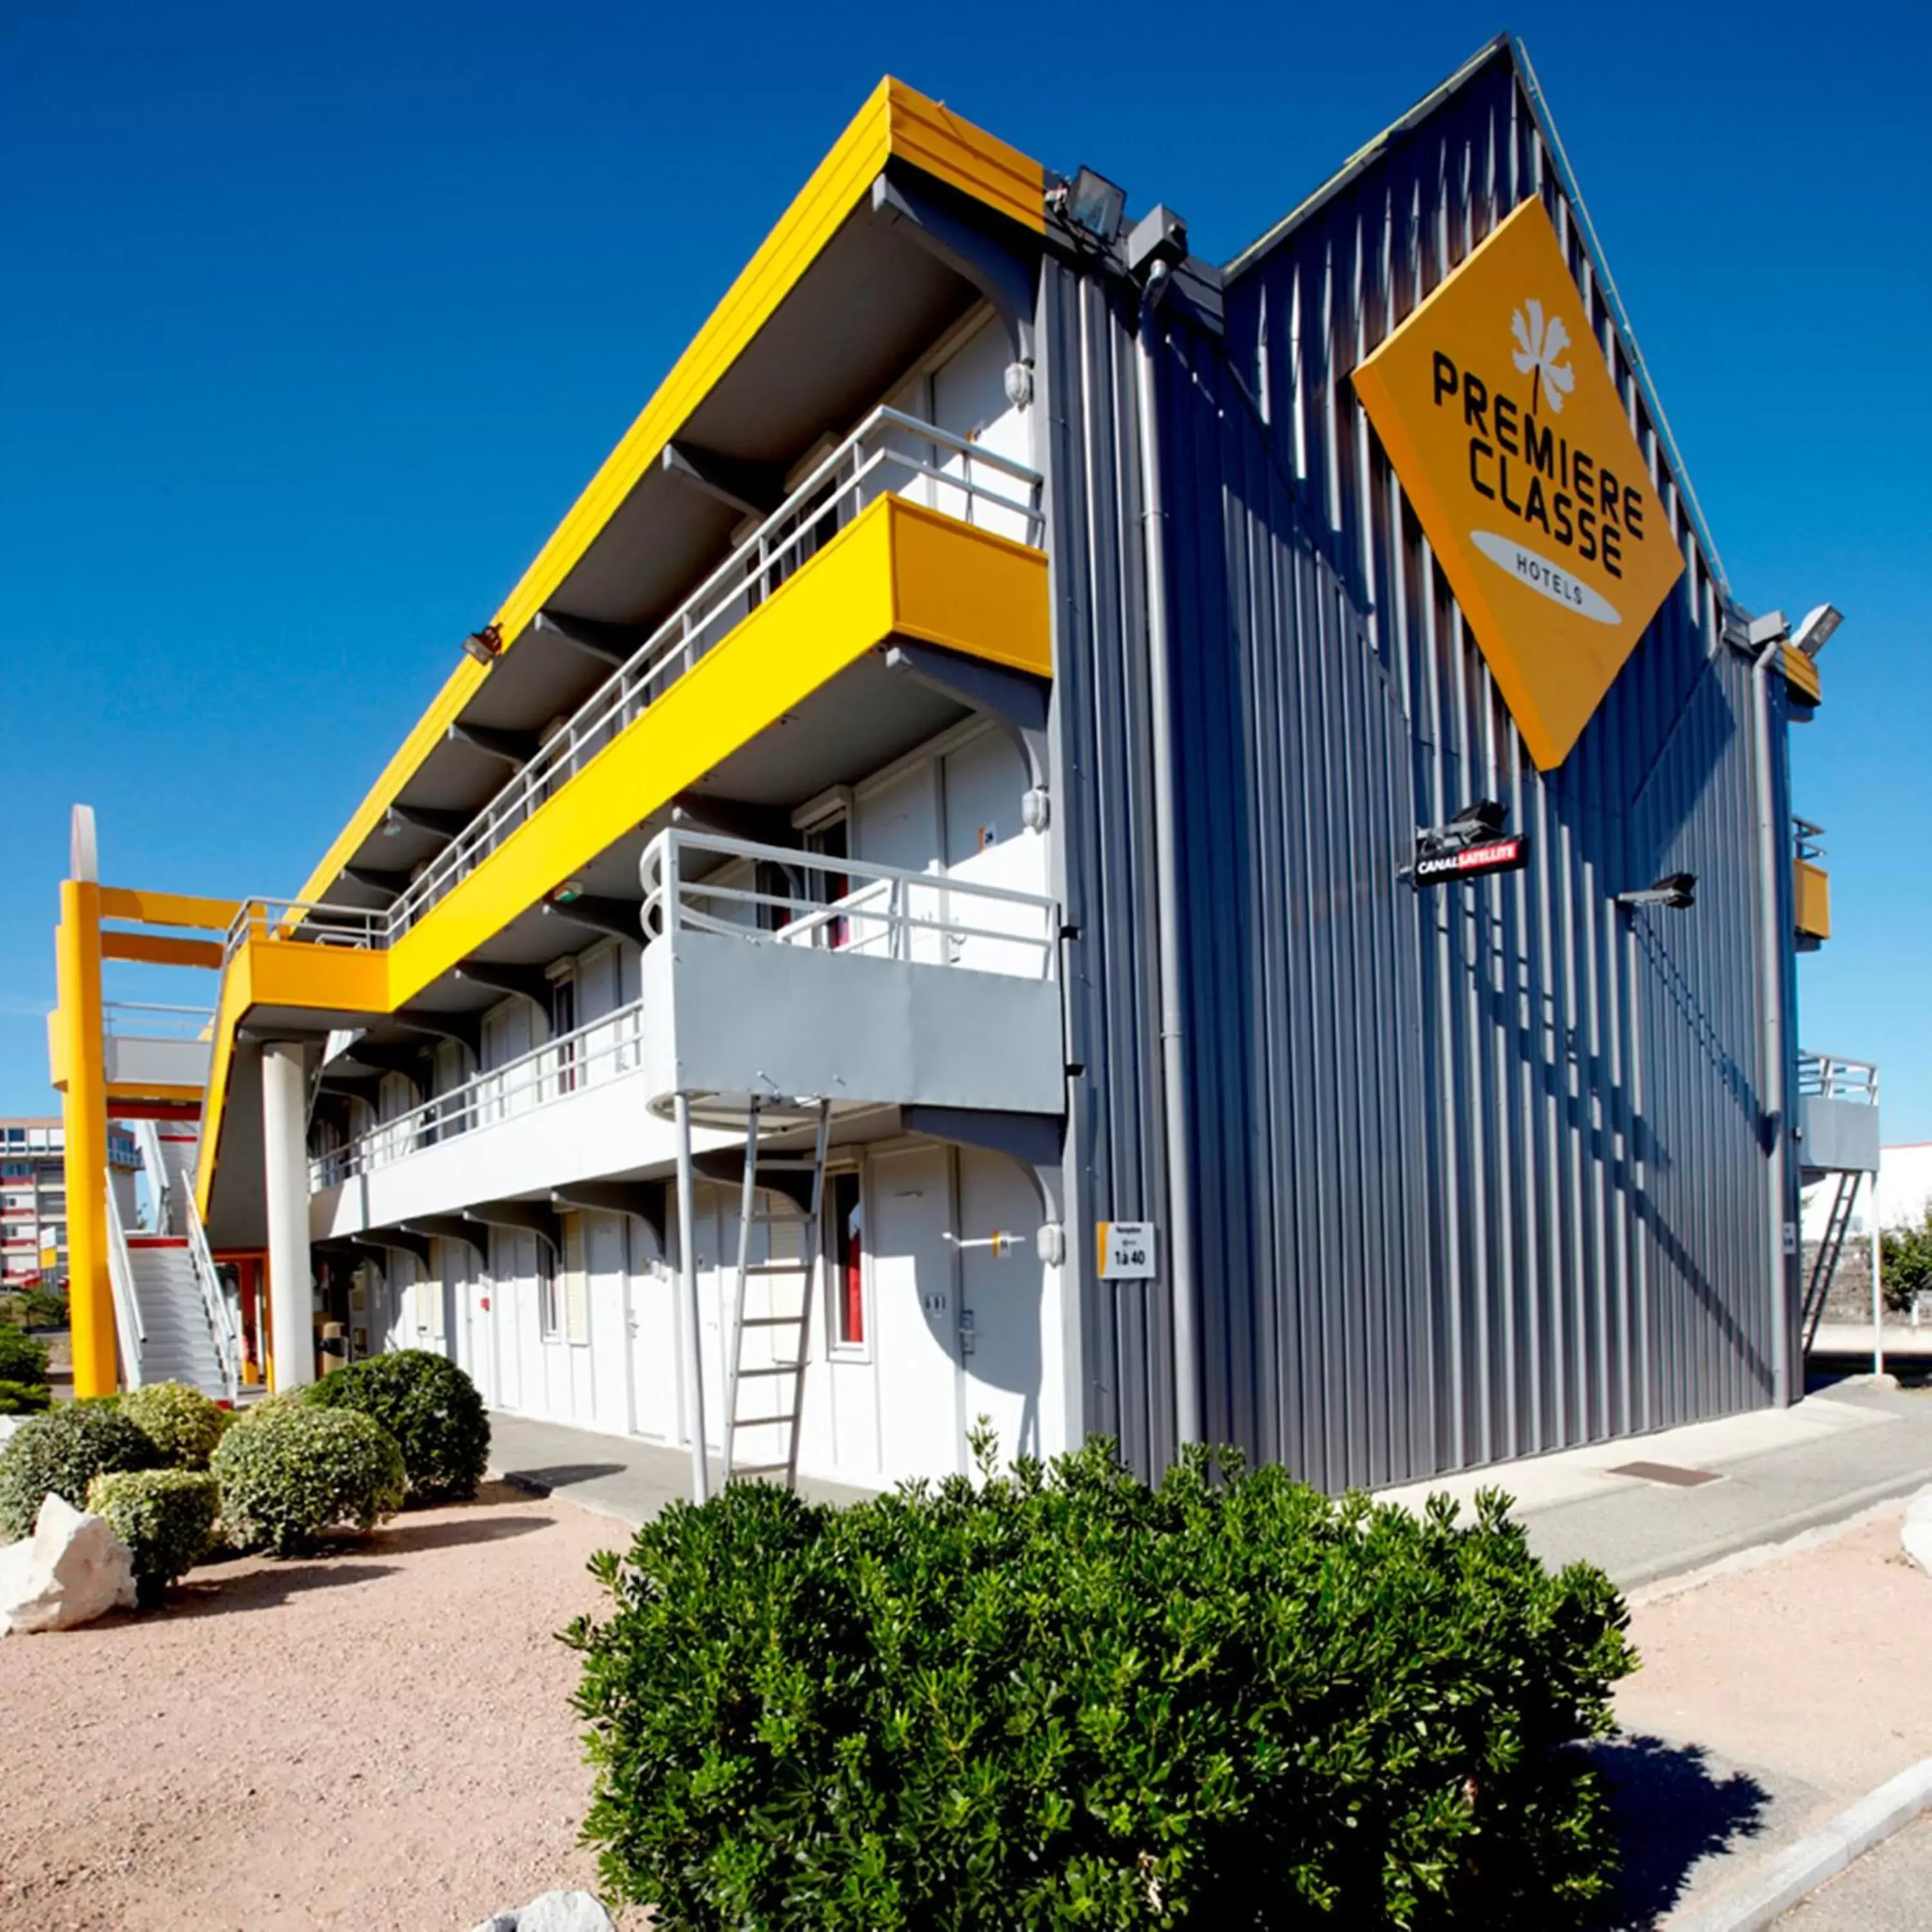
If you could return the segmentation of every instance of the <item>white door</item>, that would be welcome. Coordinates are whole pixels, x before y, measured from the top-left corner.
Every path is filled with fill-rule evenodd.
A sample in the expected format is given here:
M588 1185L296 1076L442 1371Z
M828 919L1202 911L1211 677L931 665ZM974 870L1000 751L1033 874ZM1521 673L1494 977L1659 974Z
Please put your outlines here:
M964 1406L968 1426L981 1414L989 1418L996 1433L1003 1466L1017 1454L1052 1454L1061 1447L1054 1418L1042 1416L1043 1392L1048 1385L1042 1266L1034 1242L1041 1219L1038 1196L1015 1162L995 1154L962 1148L958 1152L960 1235L970 1245L1002 1233L1018 1237L1003 1252L977 1244L962 1246L962 1326L970 1340L964 1340Z
M638 1222L631 1222L628 1326L631 1354L632 1432L672 1444L688 1438L682 1418L682 1353L676 1275L658 1252L650 1234Z
M890 1480L955 1473L963 1466L953 1281L955 1258L946 1237L951 1225L950 1155L945 1148L932 1145L874 1156L867 1164L864 1212L871 1281L868 1346L878 1404L880 1473Z

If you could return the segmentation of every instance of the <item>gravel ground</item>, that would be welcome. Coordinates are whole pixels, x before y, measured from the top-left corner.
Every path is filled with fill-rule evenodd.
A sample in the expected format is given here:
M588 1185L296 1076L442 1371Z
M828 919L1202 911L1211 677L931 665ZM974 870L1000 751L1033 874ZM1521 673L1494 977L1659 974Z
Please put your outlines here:
M367 1932L455 1932L554 1886L596 1889L593 1857L575 1843L590 1784L568 1698L577 1661L552 1634L601 1597L584 1565L593 1550L623 1540L621 1530L563 1503L490 1485L477 1506L412 1513L323 1558L233 1561L196 1571L158 1613L113 1616L78 1631L0 1640L0 1926L11 1932L266 1932L324 1926Z

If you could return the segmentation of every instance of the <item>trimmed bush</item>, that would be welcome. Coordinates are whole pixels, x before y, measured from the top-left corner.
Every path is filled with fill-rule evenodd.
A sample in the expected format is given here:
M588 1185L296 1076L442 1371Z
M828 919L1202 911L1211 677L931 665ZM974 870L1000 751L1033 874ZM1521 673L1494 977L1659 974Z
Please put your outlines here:
M346 1365L318 1380L307 1392L309 1402L320 1406L351 1408L370 1416L394 1436L402 1450L409 1481L409 1502L416 1507L473 1498L487 1465L490 1432L484 1402L470 1376L446 1357L424 1350L406 1350Z
M232 1412L224 1409L198 1389L184 1383L172 1382L148 1384L127 1392L120 1399L120 1409L148 1436L170 1467L185 1470L205 1469L213 1450L232 1419Z
M48 1375L49 1354L46 1345L28 1336L22 1328L0 1322L0 1380L29 1384L45 1384Z
M401 1454L393 1438L371 1419L354 1412L292 1404L260 1406L223 1436L211 1460L211 1470L220 1484L222 1501L220 1525L224 1539L233 1547L289 1555L302 1550L333 1527L346 1524L365 1530L401 1505L406 1481Z
M166 1468L104 1474L95 1478L89 1487L87 1508L104 1517L131 1552L140 1600L145 1606L157 1603L166 1588L203 1558L210 1547L220 1502L218 1480L205 1471Z
M1586 1923L1612 1882L1614 1846L1595 1776L1574 1745L1610 1727L1610 1687L1634 1666L1623 1605L1604 1576L1583 1564L1549 1574L1493 1492L1464 1524L1443 1498L1420 1517L1355 1496L1333 1502L1272 1468L1246 1473L1196 1451L1152 1490L1120 1468L1108 1443L996 1478L982 1442L981 1481L958 1478L832 1511L771 1486L740 1482L702 1508L675 1503L640 1532L626 1561L608 1552L592 1564L614 1600L607 1622L581 1619L563 1634L584 1658L578 1694L598 1787L584 1830L615 1898L656 1905L661 1928L866 1928L1384 1926L1553 1928Z
M44 1412L50 1408L52 1399L48 1385L0 1379L0 1414L26 1414Z
M137 1426L112 1407L67 1406L33 1418L22 1426L0 1450L0 1544L30 1536L42 1502L49 1492L57 1492L76 1508L85 1509L88 1486L97 1475L154 1467L160 1459L154 1444Z

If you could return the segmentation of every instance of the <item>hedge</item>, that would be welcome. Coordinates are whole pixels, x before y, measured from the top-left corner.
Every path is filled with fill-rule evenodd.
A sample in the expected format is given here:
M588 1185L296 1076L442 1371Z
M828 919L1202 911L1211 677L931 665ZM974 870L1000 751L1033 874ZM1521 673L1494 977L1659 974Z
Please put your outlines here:
M675 1503L639 1532L626 1560L608 1552L592 1566L610 1592L610 1614L563 1633L584 1660L575 1706L588 1720L597 1791L584 1829L614 1898L655 1905L660 1928L890 1928L1366 1926L1552 1928L1585 1923L1612 1882L1614 1849L1595 1775L1575 1746L1609 1728L1610 1686L1634 1666L1622 1601L1600 1572L1576 1564L1552 1576L1531 1555L1503 1498L1485 1494L1466 1522L1441 1498L1419 1516L1357 1496L1333 1502L1273 1468L1248 1472L1196 1451L1152 1490L1122 1469L1108 1444L996 1478L982 1442L981 1479L954 1478L833 1511L767 1486L739 1482L701 1508Z
M401 1454L392 1438L370 1418L351 1411L314 1408L302 1402L262 1404L224 1434L211 1458L211 1470L221 1486L221 1534L232 1547L290 1555L305 1548L332 1528L346 1524L365 1530L400 1505L406 1485Z
M316 1406L350 1408L370 1416L394 1437L401 1449L408 1479L410 1503L419 1506L473 1498L487 1466L490 1436L485 1406L470 1377L440 1354L412 1348L347 1364L319 1379L308 1391L308 1400Z
M166 1588L208 1553L220 1502L217 1480L205 1471L166 1468L103 1474L95 1478L88 1490L87 1508L104 1518L131 1552L140 1601L146 1606L155 1604Z
M149 1436L170 1466L190 1470L206 1468L212 1451L232 1418L232 1412L224 1408L197 1388L176 1381L146 1384L127 1392L120 1397L121 1411Z
M152 1442L136 1425L112 1407L70 1405L28 1420L0 1448L0 1544L16 1540L31 1534L42 1502L49 1492L58 1492L76 1509L85 1509L89 1485L100 1474L153 1467L162 1459Z
M0 1322L0 1380L30 1385L46 1384L48 1378L49 1352L45 1344L28 1336L21 1327Z
M22 1415L45 1412L51 1406L51 1389L44 1383L27 1383L0 1378L0 1415Z

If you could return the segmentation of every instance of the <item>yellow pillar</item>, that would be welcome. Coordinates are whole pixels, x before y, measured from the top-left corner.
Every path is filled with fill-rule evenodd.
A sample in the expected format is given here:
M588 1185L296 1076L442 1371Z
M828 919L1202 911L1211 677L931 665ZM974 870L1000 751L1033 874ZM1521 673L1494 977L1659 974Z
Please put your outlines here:
M77 1396L112 1394L118 1383L116 1324L109 1265L105 1201L107 1156L105 1056L102 1006L100 886L91 880L69 879L61 885L61 919L57 935L57 982L59 1004L56 1020L59 1070L64 1076L63 1103L70 1324L74 1394Z

